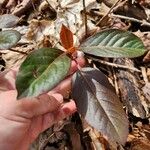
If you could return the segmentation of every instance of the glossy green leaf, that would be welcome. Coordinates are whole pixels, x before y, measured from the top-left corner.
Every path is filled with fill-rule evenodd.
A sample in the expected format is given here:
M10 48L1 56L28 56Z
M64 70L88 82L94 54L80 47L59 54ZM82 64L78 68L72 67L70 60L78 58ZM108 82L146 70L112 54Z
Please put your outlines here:
M75 101L79 112L85 119L88 123L99 131L103 134L113 143L117 142L120 144L124 144L126 141L128 133L128 121L126 117L125 113L119 100L112 85L110 84L106 76L100 71L96 69L87 67L89 68L82 68L82 70L77 72L73 77L72 96L72 97Z
M143 55L146 51L146 50L141 40L136 36L130 32L120 30L116 29L108 29L110 30L105 30L94 35L90 37L81 44L80 49L82 51L85 53L90 54L95 56L106 57L111 57L115 58L122 57L130 57L128 58L137 57Z
M12 47L17 44L17 42L21 39L21 35L18 31L12 30L8 30L6 31L1 31L0 34L0 50L4 49L8 49Z
M63 53L63 51L53 48L42 48L40 49L35 51L30 54L22 64L19 70L19 72L17 76L16 85L18 92L18 98L26 97L30 97L37 96L50 90L56 86L59 82L65 78L69 70L71 62L71 59Z
M11 14L3 14L5 15L0 15L0 28L9 28L13 27L18 23L19 19L20 18L16 16Z

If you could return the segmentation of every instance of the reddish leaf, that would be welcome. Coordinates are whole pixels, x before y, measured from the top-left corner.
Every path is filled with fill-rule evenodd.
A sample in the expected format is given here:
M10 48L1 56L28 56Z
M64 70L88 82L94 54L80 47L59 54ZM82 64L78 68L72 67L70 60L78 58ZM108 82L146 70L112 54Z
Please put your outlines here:
M61 30L60 34L60 38L62 46L66 49L68 53L72 53L76 50L75 49L73 45L73 33L64 25L63 24Z
M76 72L73 76L72 93L72 97L75 101L79 112L85 119L88 123L99 131L104 135L115 148L116 142L123 145L126 141L128 133L128 121L126 117L126 115L118 98L113 87L112 86L109 82L106 76L99 70L93 68L87 67L85 68L80 69L82 70Z

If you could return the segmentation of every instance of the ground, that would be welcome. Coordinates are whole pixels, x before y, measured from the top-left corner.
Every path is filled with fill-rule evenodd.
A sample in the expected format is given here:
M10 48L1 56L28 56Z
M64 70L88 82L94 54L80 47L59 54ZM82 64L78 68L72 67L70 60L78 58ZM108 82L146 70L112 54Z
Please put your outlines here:
M133 150L150 150L150 128L149 124L150 110L150 5L149 0L94 0L59 0L61 1L53 0L39 0L41 1L33 0L2 0L0 3L0 14L11 14L17 16L17 18L13 18L12 16L7 16L12 20L9 25L5 25L5 20L0 19L0 27L3 30L9 30L3 26L9 27L20 32L22 36L21 40L13 47L6 50L0 51L0 66L1 72L15 66L19 66L30 52L41 47L56 47L62 49L59 36L60 31L62 24L66 25L72 32L74 36L74 45L78 46L88 37L104 29L116 28L131 32L139 37L143 42L147 51L143 56L136 58L128 59L130 58L102 58L97 61L96 57L94 61L89 55L88 57L89 65L99 69L107 76L114 87L119 98L123 105L129 121L129 132L126 144L118 149ZM56 150L54 149L63 150L98 150L117 149L112 147L109 143L102 135L88 124L80 117L78 113L76 113L71 117L58 123L40 135L38 139L31 146L32 150L38 149L43 150Z

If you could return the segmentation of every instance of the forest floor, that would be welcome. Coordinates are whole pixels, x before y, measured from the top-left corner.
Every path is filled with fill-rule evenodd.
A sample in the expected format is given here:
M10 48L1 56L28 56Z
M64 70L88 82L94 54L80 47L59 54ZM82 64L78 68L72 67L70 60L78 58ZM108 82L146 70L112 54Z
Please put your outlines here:
M78 45L88 37L104 29L116 28L131 32L140 38L143 42L147 51L147 53L140 57L131 59L127 58L102 58L98 61L89 59L89 62L104 73L109 79L115 88L117 94L123 104L130 123L129 128L129 133L126 144L122 149L129 150L150 150L150 124L149 126L150 118L150 0L71 0L0 0L0 15L7 14L12 14L19 17L19 19L16 24L12 18L13 28L21 33L22 37L16 46L8 50L4 50L0 52L0 66L1 72L14 66L20 65L29 53L34 50L43 47L55 47L60 48L59 35L62 23L65 25L71 30L74 35L74 44ZM76 112L72 117L60 122L40 135L38 139L31 145L31 150L90 150L104 150L113 149L107 140L97 131L86 123L80 117ZM6 28L1 29L6 31Z

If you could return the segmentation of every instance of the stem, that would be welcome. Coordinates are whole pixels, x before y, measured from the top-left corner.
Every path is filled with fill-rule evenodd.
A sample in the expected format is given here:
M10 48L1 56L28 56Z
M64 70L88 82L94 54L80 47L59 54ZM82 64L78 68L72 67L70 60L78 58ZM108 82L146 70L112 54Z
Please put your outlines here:
M77 65L78 70L81 70L81 68L79 64L76 59L74 60Z
M121 0L118 0L110 9L107 13L107 14L102 17L98 22L96 25L97 26L101 24L102 21L103 23L103 21L113 10Z
M97 59L92 57L92 60L99 62L99 63L113 67L118 68L126 69L138 72L142 72L136 68L128 66L117 64L105 61Z
M8 49L11 51L19 53L24 55L28 55L28 53L16 50L12 49Z
M135 18L125 16L121 15L119 15L111 14L110 17L114 17L122 19L129 20L135 22L141 23L141 26L149 26L150 28L150 23L149 23L145 20L139 20Z
M87 22L87 18L86 9L85 0L83 0L83 5L84 17L85 29L85 35L87 38L88 32Z

